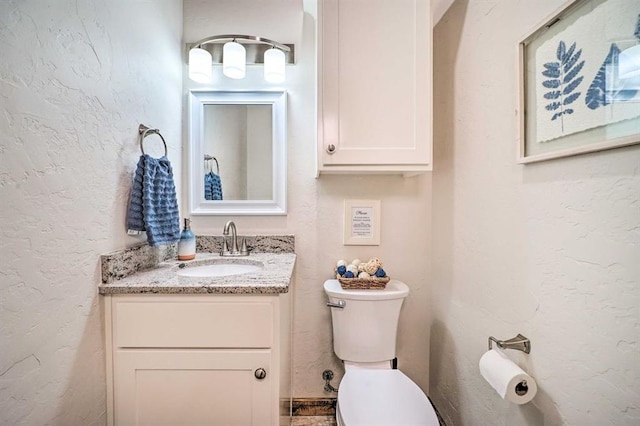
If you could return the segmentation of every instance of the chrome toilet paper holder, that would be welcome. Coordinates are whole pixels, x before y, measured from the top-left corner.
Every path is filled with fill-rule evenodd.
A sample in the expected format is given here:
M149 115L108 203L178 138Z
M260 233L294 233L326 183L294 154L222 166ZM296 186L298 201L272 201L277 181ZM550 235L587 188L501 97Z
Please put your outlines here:
M504 349L512 349L519 350L525 353L529 354L531 349L531 343L529 339L519 333L517 336L510 339L504 340L499 340L492 336L488 337L488 347L490 351L492 348L492 342L495 342L499 348Z

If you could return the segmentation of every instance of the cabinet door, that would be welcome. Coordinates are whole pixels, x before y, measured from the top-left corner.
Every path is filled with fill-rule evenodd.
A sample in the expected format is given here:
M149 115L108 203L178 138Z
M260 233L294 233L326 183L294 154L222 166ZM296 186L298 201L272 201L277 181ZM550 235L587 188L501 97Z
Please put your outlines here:
M320 65L319 149L320 171L327 170L332 166L401 165L396 170L403 171L403 165L431 165L432 113L432 82L431 59L432 53L430 0L327 0L320 3L321 28ZM332 152L330 145L336 147Z
M181 425L253 425L258 426L273 425L277 416L273 402L273 375L271 369L271 352L267 350L162 350L142 349L138 350L117 350L114 358L115 376L115 424L119 426L130 425L170 426ZM264 368L267 374L264 379L257 379L253 373L259 368Z

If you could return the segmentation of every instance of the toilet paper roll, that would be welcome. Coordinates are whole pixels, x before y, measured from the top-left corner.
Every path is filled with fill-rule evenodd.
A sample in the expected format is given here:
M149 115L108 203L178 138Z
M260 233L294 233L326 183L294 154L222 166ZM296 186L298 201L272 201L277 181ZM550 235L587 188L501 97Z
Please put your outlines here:
M537 385L534 379L507 357L505 354L498 350L488 350L481 358L479 364L480 372L483 377L496 391L502 398L519 405L527 403L533 399L537 392Z

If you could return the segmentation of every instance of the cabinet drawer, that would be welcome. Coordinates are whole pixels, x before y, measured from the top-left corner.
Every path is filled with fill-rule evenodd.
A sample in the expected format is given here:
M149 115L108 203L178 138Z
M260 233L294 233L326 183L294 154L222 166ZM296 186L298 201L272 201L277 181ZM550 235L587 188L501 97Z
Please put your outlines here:
M114 301L113 311L114 341L116 347L126 348L270 348L273 343L274 306L270 300L260 301L235 301L229 300L195 301L179 301L175 299L163 301L129 300Z

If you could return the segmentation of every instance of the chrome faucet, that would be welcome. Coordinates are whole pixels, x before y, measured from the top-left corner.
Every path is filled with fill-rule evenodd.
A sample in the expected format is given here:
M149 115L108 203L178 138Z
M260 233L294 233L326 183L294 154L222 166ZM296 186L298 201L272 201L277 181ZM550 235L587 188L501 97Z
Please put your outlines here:
M224 236L222 249L220 252L220 256L245 256L249 255L246 243L246 238L242 237L241 247L242 248L238 249L238 241L236 225L233 221L228 221L225 225L223 231L223 236ZM229 230L231 230L231 248L229 248L229 242L227 237L229 236Z

